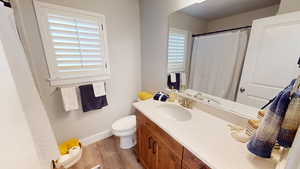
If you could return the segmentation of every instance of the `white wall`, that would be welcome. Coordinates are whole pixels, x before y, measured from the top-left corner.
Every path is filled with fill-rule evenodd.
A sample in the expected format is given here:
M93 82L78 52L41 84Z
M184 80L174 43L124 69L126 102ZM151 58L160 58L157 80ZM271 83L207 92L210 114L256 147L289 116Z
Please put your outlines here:
M82 111L64 112L60 92L49 86L48 78L49 78L47 67L35 16L30 10L32 7L32 0L20 0L22 4L23 12L24 28L26 29L24 39L27 39L27 51L33 73L37 83L40 93L58 142L61 142L73 137L84 138L100 133L99 137L101 137L101 133L108 135L111 128L111 124L117 119L131 113L131 104L136 98L138 91L140 91L141 79L140 67L141 63L140 40L140 29L139 0L91 0L87 1L77 0L42 0L45 2L53 3L59 5L81 9L100 13L106 16L109 48L109 55L111 67L111 78L108 84L108 96L109 106L100 110L84 113Z
M40 165L37 154L35 150L35 146L30 130L25 114L22 109L22 106L18 95L13 77L8 64L7 57L2 44L1 37L0 42L0 74L2 82L6 82L1 84L0 90L1 96L0 101L1 111L0 126L1 138L0 142L1 146L1 151L0 158L1 168L10 169L40 169ZM3 10L1 6L0 10Z
M266 17L273 16L277 14L279 6L278 5L274 5L272 6L255 10L227 17L214 20L208 22L208 32L212 32L215 31L228 29L235 28L239 27L252 25L253 20Z
M14 80L16 84L18 94L20 98L22 106L24 112L30 128L37 153L40 160L43 168L49 168L51 165L51 160L56 160L59 156L59 152L57 147L57 143L46 112L43 106L38 92L35 86L31 72L21 43L17 33L16 26L14 22L13 10L11 8L8 16L4 18L4 14L1 14L1 20L3 23L0 34L2 39L5 39L4 48L7 55L8 61L11 68Z
M234 28L239 27L252 25L253 20L257 19L276 15L278 11L279 7L279 5L275 5L271 6L246 12L226 17L213 20L206 20L191 16L188 15L179 11L173 13L169 15L169 26L175 28L187 30L193 33L194 34L208 32Z
M169 27L174 28L185 30L190 32L193 34L197 34L204 33L207 29L207 21L199 18L187 15L186 14L179 11L172 13L169 17Z
M281 4L279 10L279 14L287 13L290 12L299 11L300 9L300 1L298 0L281 0Z

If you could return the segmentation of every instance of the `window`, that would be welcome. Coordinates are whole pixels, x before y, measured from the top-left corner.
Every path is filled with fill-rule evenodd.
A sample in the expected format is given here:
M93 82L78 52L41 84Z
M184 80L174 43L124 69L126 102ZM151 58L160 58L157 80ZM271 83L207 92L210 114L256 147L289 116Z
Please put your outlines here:
M169 73L174 72L184 72L185 70L185 64L187 52L187 43L188 33L187 31L171 28L169 32L168 49L168 71Z
M104 80L109 78L109 70L105 26L105 20L104 16L97 14L80 10L58 6L40 2L35 2L38 20L49 70L51 85L57 86L62 85L71 85L77 83L91 82L97 80Z

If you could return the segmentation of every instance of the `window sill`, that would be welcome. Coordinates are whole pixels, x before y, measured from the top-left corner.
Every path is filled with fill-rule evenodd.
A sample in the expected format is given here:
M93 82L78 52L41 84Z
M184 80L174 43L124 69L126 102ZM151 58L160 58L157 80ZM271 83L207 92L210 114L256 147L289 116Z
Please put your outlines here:
M110 79L110 76L108 75L100 75L98 76L93 76L78 78L59 79L49 79L51 86L58 87L78 86L81 85L90 84L99 81L104 81Z

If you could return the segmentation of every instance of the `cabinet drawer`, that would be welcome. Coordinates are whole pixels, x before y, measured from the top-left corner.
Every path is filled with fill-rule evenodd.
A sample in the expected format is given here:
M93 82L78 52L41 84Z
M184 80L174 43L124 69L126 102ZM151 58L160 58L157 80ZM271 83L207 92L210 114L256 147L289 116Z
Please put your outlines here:
M184 164L185 168L192 169L210 169L209 167L204 164L206 163L204 163L194 155L186 149L184 149L183 156L183 166Z
M164 146L166 146L177 156L181 159L182 157L183 150L183 146L181 145L170 136L158 126L141 113L139 112L137 112L138 124L146 127L150 130L152 131L153 135L155 135Z

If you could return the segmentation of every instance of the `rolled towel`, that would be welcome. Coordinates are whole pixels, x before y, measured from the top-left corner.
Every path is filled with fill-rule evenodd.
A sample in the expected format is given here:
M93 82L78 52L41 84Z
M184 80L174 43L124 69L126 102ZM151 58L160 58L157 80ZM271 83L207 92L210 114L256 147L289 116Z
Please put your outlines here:
M159 93L155 94L156 95L152 98L155 100L159 101L166 102L169 97L170 96L162 92L157 92Z

